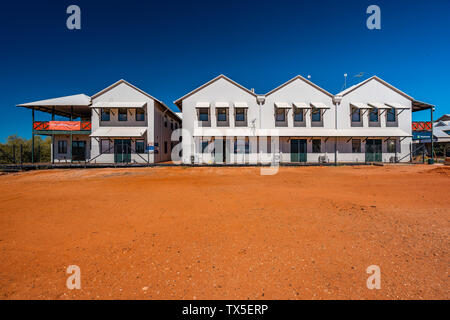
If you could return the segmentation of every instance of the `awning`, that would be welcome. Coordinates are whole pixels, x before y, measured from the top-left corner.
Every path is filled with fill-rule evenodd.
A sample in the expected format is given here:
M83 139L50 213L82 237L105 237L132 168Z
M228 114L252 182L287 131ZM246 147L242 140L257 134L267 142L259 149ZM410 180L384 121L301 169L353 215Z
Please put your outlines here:
M392 108L382 103L378 102L369 102L368 105L375 108L380 109L389 109Z
M384 103L388 106L396 109L410 109L409 107L402 105L398 103L394 103L390 102L388 103Z
M234 105L235 108L248 108L248 106L246 102L235 102Z
M321 102L310 102L311 106L317 109L330 109L330 107L329 107L325 104Z
M210 103L208 102L197 102L196 107L197 108L210 108Z
M97 102L92 105L92 108L141 108L145 106L147 102Z
M372 107L364 103L352 102L351 101L350 105L355 108L360 109L371 109Z
M275 107L279 109L287 109L291 108L291 105L287 103L283 102L275 102Z
M295 108L300 109L310 109L311 107L311 106L304 102L294 102L293 104Z
M101 127L96 130L89 136L94 137L142 137L145 133L147 129L146 127Z
M216 108L227 108L229 107L229 103L227 102L216 102L215 105Z
M286 128L264 129L240 128L194 128L194 136L220 137L225 136L268 136L291 137L340 137L338 138L350 137L371 138L369 137L379 138L410 137L412 135L398 128L373 128L335 129L313 128Z

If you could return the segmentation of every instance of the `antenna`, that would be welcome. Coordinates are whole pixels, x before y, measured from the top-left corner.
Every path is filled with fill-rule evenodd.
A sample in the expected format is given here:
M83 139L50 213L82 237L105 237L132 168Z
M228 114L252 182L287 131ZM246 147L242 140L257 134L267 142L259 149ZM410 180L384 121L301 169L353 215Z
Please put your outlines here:
M346 72L344 75L344 87L343 88L345 89L347 85L347 78L348 74Z

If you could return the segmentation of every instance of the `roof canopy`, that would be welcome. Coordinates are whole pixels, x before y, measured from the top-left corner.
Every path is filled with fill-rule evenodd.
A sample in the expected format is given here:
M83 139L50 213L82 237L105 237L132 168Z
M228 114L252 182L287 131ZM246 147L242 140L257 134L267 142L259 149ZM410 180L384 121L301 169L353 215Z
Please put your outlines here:
M436 106L427 103L416 100L413 100L412 103L412 112L420 111L424 110L428 110L435 107Z
M73 110L73 117L81 117L83 118L90 117L91 113L89 107L91 104L91 98L84 94L78 94L76 95L67 96L50 99L43 100L22 104L16 106L21 107L38 110L44 112L50 113L54 112L54 114L66 117L70 117L72 108Z
M90 107L95 108L143 108L146 104L146 102L96 102L95 104Z

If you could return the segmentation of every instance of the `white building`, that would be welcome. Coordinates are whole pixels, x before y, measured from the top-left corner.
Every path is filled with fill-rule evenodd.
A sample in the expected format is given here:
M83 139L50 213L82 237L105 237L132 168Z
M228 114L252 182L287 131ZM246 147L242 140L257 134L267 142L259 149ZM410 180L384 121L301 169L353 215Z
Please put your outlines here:
M183 125L183 163L263 163L272 161L291 162L345 162L354 163L382 161L386 162L409 161L411 134L412 112L429 109L434 106L415 100L398 89L375 76L345 90L335 96L299 75L264 95L258 95L222 74L182 97L174 102L182 111Z
M33 118L33 134L52 136L52 147L51 154L52 162L73 162L108 163L152 163L170 160L172 148L174 144L171 140L171 135L173 131L181 127L181 119L162 102L124 80L120 80L91 97L83 94L38 101L19 105L17 106L32 109ZM52 121L35 121L35 110L51 114ZM70 121L55 121L55 115L67 117Z

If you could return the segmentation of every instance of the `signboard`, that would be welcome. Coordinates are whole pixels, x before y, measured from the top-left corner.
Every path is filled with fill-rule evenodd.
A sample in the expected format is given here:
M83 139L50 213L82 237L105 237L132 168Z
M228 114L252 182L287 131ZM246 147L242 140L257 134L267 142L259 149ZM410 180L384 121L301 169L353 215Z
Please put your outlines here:
M155 148L153 147L155 146L149 145L146 147L146 151L150 152L148 151L154 151Z
M431 132L425 131L414 131L412 132L413 140L420 140L427 139L431 141Z
M73 131L77 131L81 130L81 123L78 121L49 121L48 124L48 130L58 130Z

